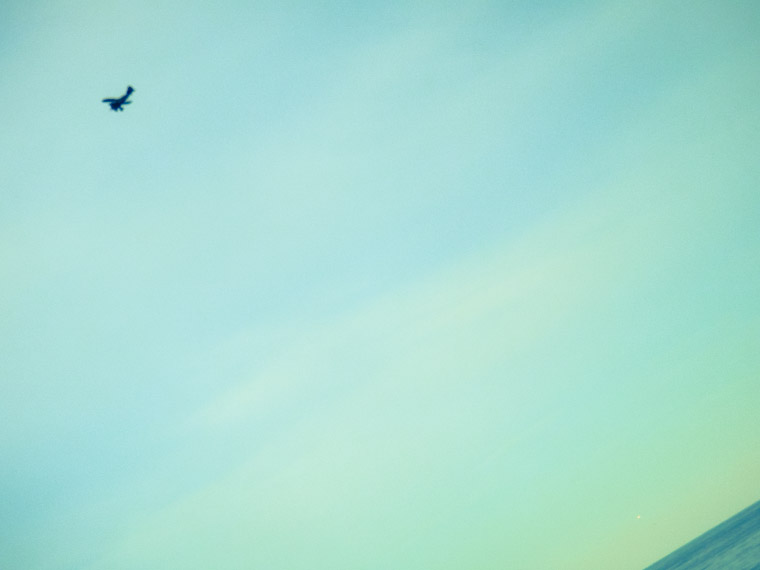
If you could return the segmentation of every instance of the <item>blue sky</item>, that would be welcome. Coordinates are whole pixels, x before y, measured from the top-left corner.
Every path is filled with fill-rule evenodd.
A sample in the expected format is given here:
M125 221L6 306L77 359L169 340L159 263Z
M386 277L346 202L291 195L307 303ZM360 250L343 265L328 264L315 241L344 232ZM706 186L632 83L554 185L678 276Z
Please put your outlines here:
M759 183L760 14L753 2L664 2L462 3L136 2L9 2L0 11L0 106L4 115L0 149L0 387L2 566L33 569L354 568L642 568L758 499L760 284ZM112 113L99 99L121 95L128 84L137 89L125 113Z

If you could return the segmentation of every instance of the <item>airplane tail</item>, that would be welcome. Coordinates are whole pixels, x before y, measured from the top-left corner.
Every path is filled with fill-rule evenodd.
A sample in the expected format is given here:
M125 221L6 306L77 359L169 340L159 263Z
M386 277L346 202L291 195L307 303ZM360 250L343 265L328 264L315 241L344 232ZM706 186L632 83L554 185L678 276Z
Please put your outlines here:
M134 90L134 88L130 86L128 86L127 89L127 96L131 94Z

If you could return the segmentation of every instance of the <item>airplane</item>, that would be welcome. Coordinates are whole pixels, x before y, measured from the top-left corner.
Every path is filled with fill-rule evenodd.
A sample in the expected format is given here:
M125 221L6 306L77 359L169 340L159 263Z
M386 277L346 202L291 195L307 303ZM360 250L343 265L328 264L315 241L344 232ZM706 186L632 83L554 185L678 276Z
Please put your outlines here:
M103 99L102 102L109 103L112 110L115 111L123 111L123 105L131 104L131 101L127 101L127 99L134 90L132 86L128 86L127 89L126 94L121 97L117 99L109 98Z

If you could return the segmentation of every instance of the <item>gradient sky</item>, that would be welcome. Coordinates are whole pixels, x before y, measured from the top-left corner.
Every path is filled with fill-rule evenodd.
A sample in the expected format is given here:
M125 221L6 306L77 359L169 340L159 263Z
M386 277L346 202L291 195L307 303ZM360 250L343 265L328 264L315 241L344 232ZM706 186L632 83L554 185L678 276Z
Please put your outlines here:
M8 1L0 9L0 454L0 568L209 570L636 569L647 565L760 498L760 4L754 1L408 2ZM121 95L129 83L137 89L124 113L113 113L99 99Z

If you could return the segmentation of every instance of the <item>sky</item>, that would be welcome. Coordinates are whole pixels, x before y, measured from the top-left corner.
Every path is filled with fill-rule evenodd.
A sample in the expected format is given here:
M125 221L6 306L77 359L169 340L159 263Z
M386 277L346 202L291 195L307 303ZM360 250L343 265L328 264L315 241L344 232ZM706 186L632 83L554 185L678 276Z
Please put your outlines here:
M0 393L0 567L36 570L219 569L639 569L653 562L760 498L760 194L760 5L753 1L397 2L9 1L0 7ZM100 99L120 96L131 84L133 104L114 114Z

